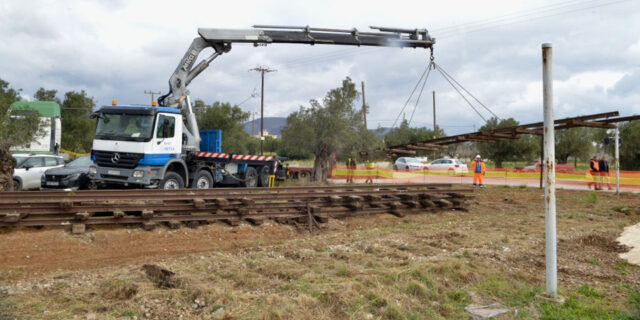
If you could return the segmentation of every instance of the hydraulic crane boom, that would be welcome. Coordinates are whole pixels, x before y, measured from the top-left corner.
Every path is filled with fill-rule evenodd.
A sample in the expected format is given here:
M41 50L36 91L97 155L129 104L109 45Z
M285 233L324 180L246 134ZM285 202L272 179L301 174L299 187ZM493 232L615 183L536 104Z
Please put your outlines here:
M255 25L253 29L224 29L198 28L199 37L195 38L174 72L169 81L169 92L158 99L159 105L174 107L179 107L187 94L186 88L191 81L206 68L214 59L230 50L232 43L251 43L256 46L274 43L307 44L311 45L320 44L334 45L427 48L432 50L435 39L430 37L426 29L402 29L379 27L370 27L380 32L361 32L356 29L335 29L303 27ZM211 46L215 52L210 56L200 62L194 67L196 59L201 51Z
M252 29L222 29L198 28L199 37L195 38L174 72L169 81L169 92L158 98L159 105L177 108L181 107L184 100L186 100L186 113L188 129L185 133L187 144L196 149L200 141L198 126L189 100L187 87L191 81L207 68L214 59L230 50L232 43L251 43L255 46L266 45L273 43L306 44L312 45L319 44L336 45L423 48L432 50L435 39L430 37L426 29L401 29L381 27L370 27L378 32L361 32L356 29L336 29L282 26L269 26L257 25ZM197 58L201 51L209 47L214 48L214 53L194 66Z

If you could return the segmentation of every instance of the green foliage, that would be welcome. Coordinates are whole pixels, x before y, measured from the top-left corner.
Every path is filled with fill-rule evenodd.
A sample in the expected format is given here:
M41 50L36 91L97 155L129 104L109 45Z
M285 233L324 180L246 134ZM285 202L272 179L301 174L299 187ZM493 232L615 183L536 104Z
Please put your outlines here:
M11 118L9 112L9 108L12 103L20 100L19 91L9 87L9 83L0 78L0 141L5 145L2 147L7 149L12 145L19 146L27 144L33 141L40 132L39 127L40 121L38 115L35 113L28 114L17 117Z
M196 100L194 104L194 110L200 130L209 129L218 129L222 130L222 151L230 153L259 153L259 140L251 138L249 134L244 131L243 127L243 123L249 119L250 114L244 111L238 106L227 103L215 102L211 105L207 105L201 100Z
M57 98L57 90L47 90L42 87L38 89L34 95L34 99L38 101L53 101L59 104L62 104L59 98Z
M640 170L640 121L632 121L621 125L619 128L619 134L623 141L619 151L620 153L620 165L623 170Z
M578 128L573 128L562 130L558 130L555 132L556 156L558 163L565 164L570 156L582 160L588 160L593 151L593 145L594 133L592 128L580 127Z
M65 93L64 99L62 103L62 139L61 146L65 149L81 153L85 153L91 150L95 129L95 121L89 118L95 105L93 98L87 96L86 92L83 90L79 92L72 91ZM45 90L41 88L36 93L36 97L40 96L50 100L52 94L55 100L55 90Z
M410 127L408 122L405 118L402 122L399 127L393 128L384 135L384 142L387 147L427 140L434 138L434 131L425 127ZM437 136L440 137L447 136L443 129L437 127ZM418 151L417 154L419 156L433 153L430 151Z
M381 144L378 138L364 127L362 110L355 105L360 95L351 79L347 77L340 87L330 90L322 101L310 100L310 107L302 107L296 112L290 114L281 132L284 146L290 150L299 150L303 154L315 156L313 179L317 181L326 181L327 174L329 169L329 159L332 154L336 154L340 159L348 156L355 157L358 151L366 151L370 153Z
M476 147L483 158L492 160L496 163L496 168L502 168L503 161L516 161L529 160L534 157L539 150L539 140L529 135L523 135L518 139L508 140L486 143L476 143ZM487 121L485 125L480 128L480 131L485 131L500 128L516 126L519 124L515 119L511 118L499 120L494 117Z

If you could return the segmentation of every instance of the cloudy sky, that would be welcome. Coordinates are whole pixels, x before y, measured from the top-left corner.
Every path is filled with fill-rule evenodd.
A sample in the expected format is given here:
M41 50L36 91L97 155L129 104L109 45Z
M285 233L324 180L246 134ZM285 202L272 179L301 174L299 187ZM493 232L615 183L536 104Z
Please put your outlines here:
M640 114L640 1L600 0L458 1L183 1L29 1L5 0L0 3L0 77L23 91L24 98L29 99L38 88L56 89L60 92L85 90L100 105L110 104L112 98L126 104L149 103L145 90L168 92L167 81L200 27L249 28L254 24L303 25L318 27L367 29L372 25L408 28L426 28L436 40L435 61L455 79L501 118L513 117L522 123L540 121L542 117L541 43L553 43L554 91L556 118L616 110L623 115ZM272 45L258 48L238 44L227 54L220 57L190 85L191 96L210 103L217 100L240 104L247 112L259 111L260 97L250 98L253 92L259 92L259 74L247 70L261 64L278 70L266 76L265 116L284 116L340 85L340 81L348 76L358 83L365 81L367 102L370 106L369 128L392 126L429 61L428 51L418 49L337 47L333 46ZM416 126L432 126L431 90L436 92L437 122L450 134L472 131L484 122L439 74L432 72L417 107L413 97L403 113ZM485 119L491 116L476 103Z

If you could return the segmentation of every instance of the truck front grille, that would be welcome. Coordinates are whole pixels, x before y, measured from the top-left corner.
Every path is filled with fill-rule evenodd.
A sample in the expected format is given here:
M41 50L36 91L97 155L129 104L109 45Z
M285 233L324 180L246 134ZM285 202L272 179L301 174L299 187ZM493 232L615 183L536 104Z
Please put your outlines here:
M135 153L115 152L93 150L96 159L96 163L100 166L107 167L123 168L132 169L136 167L138 163L138 161L144 157L144 154Z

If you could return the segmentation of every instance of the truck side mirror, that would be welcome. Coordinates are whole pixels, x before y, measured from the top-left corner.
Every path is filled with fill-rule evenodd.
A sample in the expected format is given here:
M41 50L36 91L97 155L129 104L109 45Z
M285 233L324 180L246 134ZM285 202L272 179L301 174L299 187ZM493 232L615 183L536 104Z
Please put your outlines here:
M170 123L168 119L164 119L162 131L162 137L163 139L168 137L169 133L169 127Z

